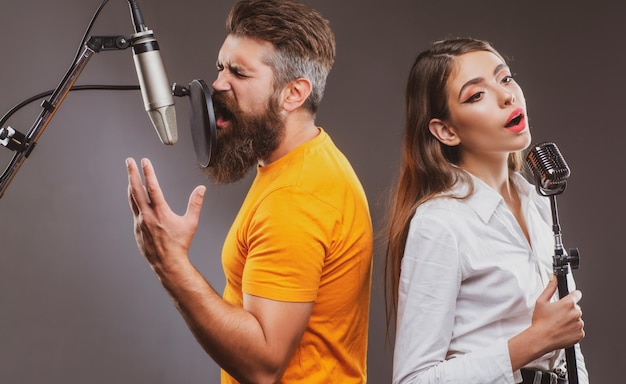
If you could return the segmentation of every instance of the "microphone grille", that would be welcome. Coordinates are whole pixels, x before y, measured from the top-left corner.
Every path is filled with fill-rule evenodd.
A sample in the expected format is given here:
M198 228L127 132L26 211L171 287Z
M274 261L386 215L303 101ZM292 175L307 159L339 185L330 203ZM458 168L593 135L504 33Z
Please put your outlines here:
M172 145L177 142L178 138L175 108L173 105L169 105L156 109L147 111L150 119L162 143L168 145Z
M546 142L537 145L529 152L526 158L526 162L534 177L538 188L545 192L548 190L558 193L563 191L566 184L566 180L570 175L570 170L568 166L556 145L550 142Z

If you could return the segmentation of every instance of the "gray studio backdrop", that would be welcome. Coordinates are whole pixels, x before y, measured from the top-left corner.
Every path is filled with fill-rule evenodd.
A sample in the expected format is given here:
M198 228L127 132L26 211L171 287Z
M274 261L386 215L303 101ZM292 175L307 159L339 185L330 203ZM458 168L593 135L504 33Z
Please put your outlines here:
M252 177L230 186L211 186L196 165L190 136L188 100L176 98L180 141L170 148L161 144L144 110L139 91L85 91L71 92L0 201L0 383L218 383L219 369L198 345L136 247L132 232L132 219L126 198L125 157L151 157L168 201L177 212L183 213L190 191L198 184L208 184L200 225L191 250L191 260L219 291L224 284L220 260L221 244ZM582 344L593 383L619 381L624 358L623 285L626 263L622 245L625 213L623 156L626 55L624 49L626 5L617 1L598 1L577 7L567 0L530 2L409 0L310 0L331 22L337 37L337 58L317 120L351 160L367 191L377 233L383 230L386 198L399 164L405 78L416 54L434 40L450 36L470 36L489 40L507 57L525 92L534 141L556 141L572 171L566 192L558 198L565 247L579 247L583 261L575 274L581 291L587 335ZM0 0L0 114L34 94L55 88L70 64L88 22L100 0ZM186 84L197 77L211 83L215 75L215 57L224 37L223 21L233 1L187 1L139 0L146 24L156 32L171 82ZM369 383L390 383L392 347L386 343L382 286L383 239L377 241L369 339ZM76 84L137 84L130 50L96 53ZM94 26L93 35L132 35L132 26L126 0L111 0ZM40 110L38 102L16 114L8 124L26 133ZM12 152L0 146L0 160L7 164Z

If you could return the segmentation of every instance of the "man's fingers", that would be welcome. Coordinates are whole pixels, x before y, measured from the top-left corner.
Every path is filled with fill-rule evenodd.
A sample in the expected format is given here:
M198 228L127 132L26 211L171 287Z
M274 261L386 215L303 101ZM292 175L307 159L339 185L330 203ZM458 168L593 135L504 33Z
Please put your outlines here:
M149 159L145 158L140 160L143 172L145 179L145 186L148 197L153 205L159 205L166 204L153 167Z
M149 203L139 172L137 165L134 159L127 157L126 162L129 183L128 188L129 203L134 213L137 214L141 211L143 207Z
M133 195L131 185L130 187L130 182L128 188L128 198L130 207L134 215L134 216L138 216L140 212L136 202Z
M194 218L196 223L199 221L200 212L203 204L204 195L206 191L206 187L201 185L196 187L192 193L189 200L186 215Z

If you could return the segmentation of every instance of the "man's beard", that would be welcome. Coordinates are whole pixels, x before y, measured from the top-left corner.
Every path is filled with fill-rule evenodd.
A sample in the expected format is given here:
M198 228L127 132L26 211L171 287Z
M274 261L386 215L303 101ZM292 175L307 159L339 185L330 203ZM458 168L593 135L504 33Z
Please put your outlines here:
M257 164L259 159L266 159L279 145L284 133L284 120L279 111L276 94L270 96L265 110L258 115L242 112L239 108L237 102L222 92L215 92L212 97L216 113L229 121L228 127L224 129L218 129L214 160L210 166L205 169L205 173L212 179L215 184L223 184L235 182L243 178L251 168Z

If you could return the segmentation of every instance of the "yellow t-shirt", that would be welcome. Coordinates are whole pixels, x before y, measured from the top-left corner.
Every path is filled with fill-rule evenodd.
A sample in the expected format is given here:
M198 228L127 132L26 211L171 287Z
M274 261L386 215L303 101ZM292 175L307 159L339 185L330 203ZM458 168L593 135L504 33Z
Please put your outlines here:
M372 226L366 196L358 179L347 159L336 147L326 132L320 129L319 136L265 167L259 167L254 181L228 234L223 249L222 260L226 278L226 285L223 296L225 300L235 305L242 306L242 292L274 300L293 302L314 302L313 310L306 330L282 378L281 383L364 383L366 379L366 362L372 259ZM222 371L222 383L236 383L227 373Z

